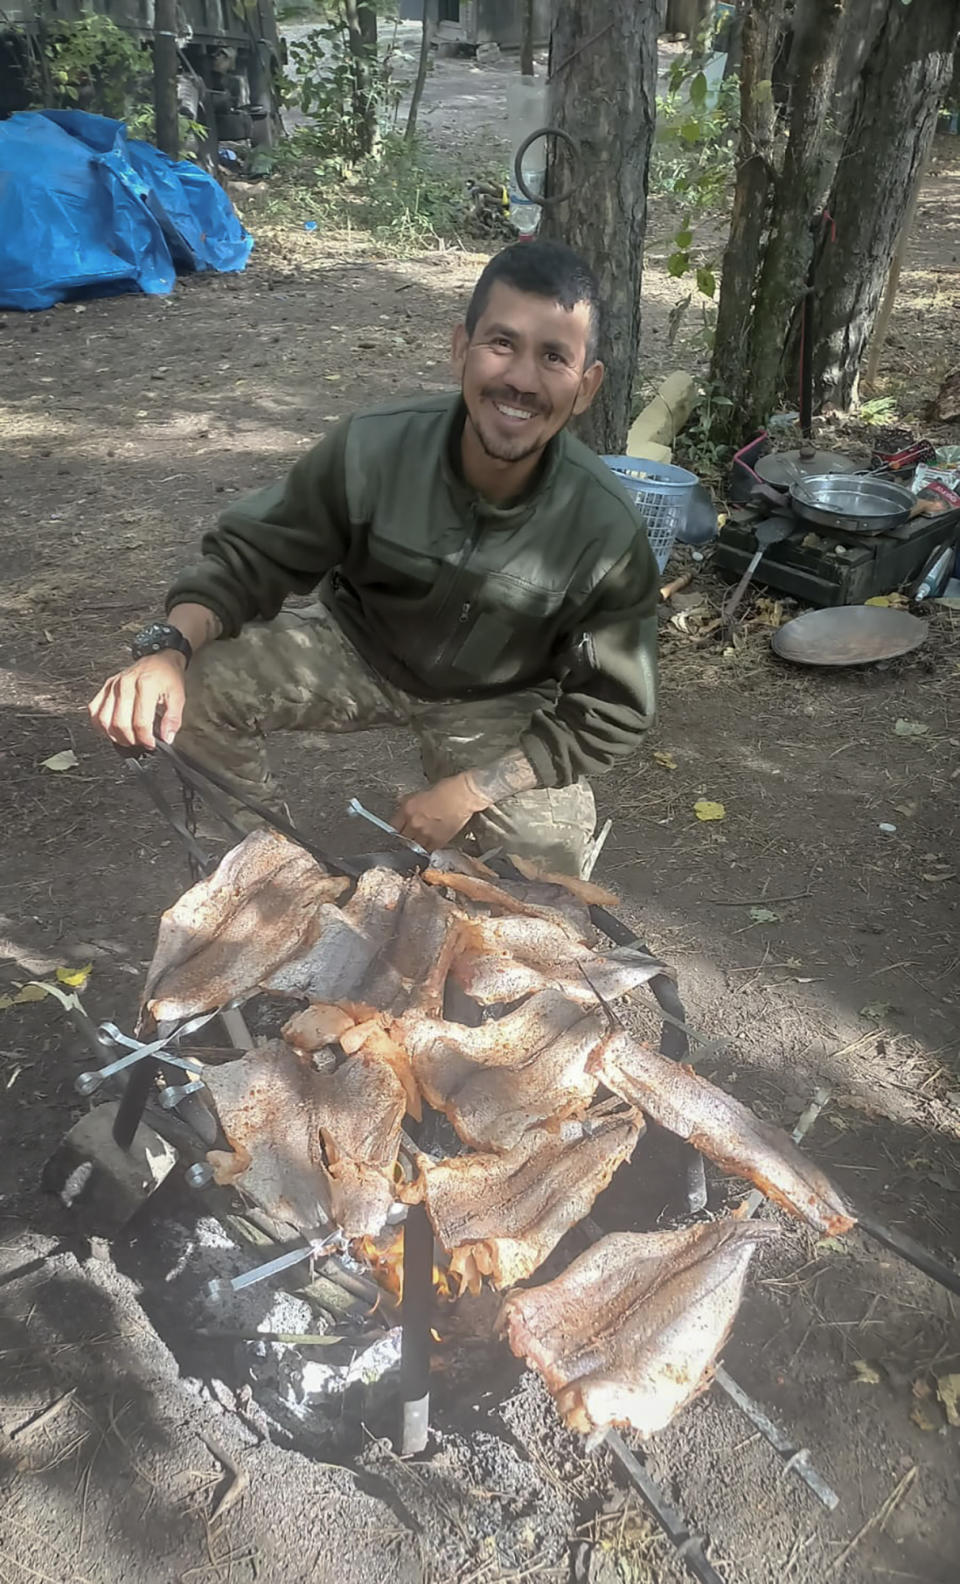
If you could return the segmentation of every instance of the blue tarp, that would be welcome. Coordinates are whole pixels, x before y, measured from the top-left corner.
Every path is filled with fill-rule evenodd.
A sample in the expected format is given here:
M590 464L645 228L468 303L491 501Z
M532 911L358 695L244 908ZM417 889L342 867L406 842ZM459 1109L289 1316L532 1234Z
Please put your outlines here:
M128 139L124 123L78 111L20 112L0 122L0 308L44 309L59 301L138 290L150 294L170 293L178 270L242 271L254 244L216 180L188 161L174 162L147 143Z

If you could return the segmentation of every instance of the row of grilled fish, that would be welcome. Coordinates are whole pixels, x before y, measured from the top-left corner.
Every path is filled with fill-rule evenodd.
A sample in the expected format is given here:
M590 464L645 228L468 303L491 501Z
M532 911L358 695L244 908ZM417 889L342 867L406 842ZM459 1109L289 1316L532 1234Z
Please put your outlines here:
M283 1037L204 1073L229 1149L210 1153L219 1181L234 1183L274 1217L306 1230L329 1218L353 1238L377 1236L396 1200L423 1200L454 1277L474 1292L485 1278L502 1290L531 1277L566 1232L580 1221L642 1136L645 1116L689 1140L720 1166L755 1183L786 1209L831 1235L852 1226L852 1217L831 1183L784 1135L695 1073L659 1055L611 1021L606 1006L665 969L638 948L601 952L588 943L590 887L531 879L508 885L451 855L421 877L370 870L341 905L348 884L282 838L258 831L164 915L144 997L146 1013L160 1024L268 990L306 1002L283 1027ZM605 1239L552 1283L508 1297L502 1318L511 1345L543 1372L568 1423L581 1430L624 1421L649 1434L700 1387L735 1314L751 1250L768 1229L733 1221L673 1234L624 1234ZM419 1115L423 1101L446 1115L468 1151L440 1162L421 1153L405 1176L398 1163L403 1117ZM471 1027L442 1016L447 979L481 1007L518 1003L504 1015ZM614 1114L589 1109L601 1083L624 1103Z

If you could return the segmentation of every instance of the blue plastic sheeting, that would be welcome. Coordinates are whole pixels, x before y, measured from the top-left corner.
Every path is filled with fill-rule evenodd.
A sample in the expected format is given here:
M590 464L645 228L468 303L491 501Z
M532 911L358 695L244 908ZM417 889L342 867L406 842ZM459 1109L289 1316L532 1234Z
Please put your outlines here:
M62 300L133 291L159 295L172 291L177 271L238 271L244 268L253 244L222 188L212 177L188 161L174 162L147 143L128 139L123 123L78 111L20 112L0 123L0 308L45 309Z

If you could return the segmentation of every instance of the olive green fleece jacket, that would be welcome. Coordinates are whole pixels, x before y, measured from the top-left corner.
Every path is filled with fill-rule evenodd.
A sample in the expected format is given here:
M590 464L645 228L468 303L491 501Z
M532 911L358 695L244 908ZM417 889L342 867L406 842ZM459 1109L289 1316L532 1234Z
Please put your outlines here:
M249 620L274 618L286 597L315 589L361 655L382 678L420 698L480 698L557 683L556 699L536 709L519 741L543 786L563 786L605 770L635 749L655 713L657 570L638 511L613 474L595 454L564 431L550 443L535 484L520 502L504 507L485 502L460 477L459 447L465 411L459 395L406 399L349 417L296 462L284 482L261 489L229 508L202 541L202 559L178 578L167 595L167 608L190 601L213 610L230 638Z

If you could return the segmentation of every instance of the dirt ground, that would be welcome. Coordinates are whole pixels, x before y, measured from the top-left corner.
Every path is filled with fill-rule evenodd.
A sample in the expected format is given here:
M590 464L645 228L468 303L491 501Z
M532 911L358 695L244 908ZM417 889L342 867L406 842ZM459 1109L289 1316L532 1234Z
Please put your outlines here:
M48 1000L0 1009L0 1584L207 1584L530 1580L638 1584L687 1576L617 1481L605 1452L590 1455L560 1428L540 1386L497 1348L466 1348L437 1375L436 1438L428 1460L404 1467L390 1454L376 1392L322 1444L263 1425L226 1348L199 1376L180 1285L208 1273L210 1250L173 1191L113 1249L91 1248L38 1180L42 1161L84 1109L72 1081L89 1060ZM0 319L3 538L0 542L0 806L3 822L0 994L59 967L92 963L87 1008L130 1028L159 913L185 884L183 857L112 751L89 732L82 708L228 496L273 477L342 414L400 391L445 387L447 337L483 259L451 250L400 262L361 244L272 223L242 277L185 280L169 300L127 297ZM724 1045L704 1067L766 1116L791 1126L818 1084L833 1094L807 1143L855 1203L952 1260L960 1256L960 1063L957 902L960 627L943 609L918 653L881 669L820 674L790 669L773 659L758 605L733 653L697 647L664 612L662 719L650 753L596 787L601 816L615 821L597 876L620 891L624 915L676 969L691 1025ZM956 1427L937 1398L938 1382L960 1370L955 1300L860 1233L835 1243L787 1226L776 1250L762 1256L725 1357L732 1372L787 1428L842 1497L828 1514L725 1397L711 1391L648 1448L649 1467L711 1544L711 1558L731 1584L956 1579L960 1532ZM960 284L960 153L943 139L921 209L882 377L908 417L933 395L952 351ZM337 851L359 846L343 808L352 794L383 812L419 779L415 753L400 735L284 742L279 754L297 820ZM662 270L669 217L653 211L642 364L652 382L672 365L667 318L680 290ZM622 1173L598 1217L627 1226L634 1189ZM693 812L700 797L723 803L725 820L701 824ZM715 605L721 587L706 568L693 591ZM241 1471L239 1496L219 1518L215 1505L234 1484L231 1462ZM70 748L78 763L58 773L42 762Z

